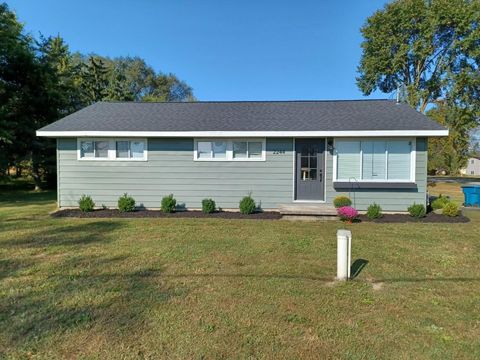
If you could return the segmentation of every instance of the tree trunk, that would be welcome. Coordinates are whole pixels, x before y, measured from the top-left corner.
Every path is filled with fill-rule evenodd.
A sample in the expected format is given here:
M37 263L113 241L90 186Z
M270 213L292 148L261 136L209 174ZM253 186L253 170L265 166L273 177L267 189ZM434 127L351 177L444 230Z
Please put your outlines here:
M34 180L35 187L34 191L39 191L42 189L41 186L41 176L40 171L39 160L37 155L34 150L33 152L32 150L32 176Z

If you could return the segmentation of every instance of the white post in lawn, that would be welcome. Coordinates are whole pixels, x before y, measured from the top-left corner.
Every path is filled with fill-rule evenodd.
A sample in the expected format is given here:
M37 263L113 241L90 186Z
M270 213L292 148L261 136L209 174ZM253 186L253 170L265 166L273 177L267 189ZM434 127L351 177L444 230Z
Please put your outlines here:
M352 239L351 231L347 230L337 230L337 280L340 280L344 281L350 278L351 249L351 237Z

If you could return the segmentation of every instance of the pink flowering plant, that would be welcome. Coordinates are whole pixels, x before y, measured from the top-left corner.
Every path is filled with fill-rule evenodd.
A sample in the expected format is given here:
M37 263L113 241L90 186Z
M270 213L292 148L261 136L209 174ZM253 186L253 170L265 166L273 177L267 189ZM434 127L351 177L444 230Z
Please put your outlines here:
M354 208L350 206L344 206L337 209L337 212L342 221L346 221L351 222L357 218L358 216L358 211Z

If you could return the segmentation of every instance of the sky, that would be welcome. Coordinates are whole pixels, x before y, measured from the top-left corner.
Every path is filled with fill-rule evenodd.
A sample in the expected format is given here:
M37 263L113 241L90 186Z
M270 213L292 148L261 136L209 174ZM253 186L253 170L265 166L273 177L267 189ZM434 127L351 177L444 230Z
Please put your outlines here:
M360 99L364 97L356 86L355 79L361 54L361 27L369 15L384 6L386 0L319 0L315 1L227 0L168 1L140 0L95 0L68 1L64 0L6 0L9 7L14 10L27 31L33 35L61 35L69 45L72 52L95 53L105 56L140 56L157 71L173 73L193 87L194 93L198 100L303 100L326 99ZM392 98L393 95L376 92L369 98Z

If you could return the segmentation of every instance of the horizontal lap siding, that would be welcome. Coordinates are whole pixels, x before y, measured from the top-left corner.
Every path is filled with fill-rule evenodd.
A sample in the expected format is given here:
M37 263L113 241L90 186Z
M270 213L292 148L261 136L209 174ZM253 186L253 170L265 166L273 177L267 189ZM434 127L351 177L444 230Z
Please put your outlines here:
M126 192L134 197L138 204L151 208L158 208L162 197L172 192L180 205L189 208L201 208L201 200L210 196L216 201L218 206L225 208L237 208L241 198L250 192L263 209L276 208L279 203L291 202L293 184L292 139L267 139L267 160L263 162L205 162L193 161L193 139L148 139L148 162L110 161L77 161L76 139L58 139L59 181L59 203L61 207L77 206L77 201L82 194L91 195L96 204L115 208L119 196Z
M354 203L353 206L360 210L366 210L370 204L375 203L379 204L385 211L407 211L407 208L414 203L423 204L425 205L426 201L427 165L427 139L423 138L417 138L416 149L416 172L415 176L417 189L358 189L350 191L346 189L341 189L347 191L337 191L333 186L333 157L330 150L327 157L327 170L326 174L327 188L326 202L331 203L336 196L341 195L346 195L350 197Z

